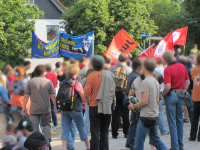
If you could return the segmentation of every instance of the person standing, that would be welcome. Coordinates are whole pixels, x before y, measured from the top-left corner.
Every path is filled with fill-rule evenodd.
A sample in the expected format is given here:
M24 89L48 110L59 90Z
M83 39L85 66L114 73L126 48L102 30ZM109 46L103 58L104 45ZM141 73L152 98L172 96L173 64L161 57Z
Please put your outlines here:
M159 121L159 104L158 106L159 101L160 87L158 81L154 78L153 73L156 66L156 61L154 64L155 59L153 58L148 58L144 61L144 65L142 69L143 73L144 73L145 79L142 81L141 86L142 99L137 103L133 105L132 103L132 110L136 109L137 108L141 108L140 113L140 118L137 126L136 135L134 146L134 150L143 150L144 148L144 144L146 136L149 134L150 139L150 143L155 146L158 150L167 150L167 148L161 140L159 136L158 135L158 130L157 126Z
M142 81L140 77L139 77L142 65L140 59L136 58L134 60L133 58L132 66L133 70L130 74L128 78L127 88L127 92L130 94L127 96L132 96L137 95L135 96L139 99L141 99L141 94L139 89ZM133 146L135 138L135 136L137 125L139 118L139 113L134 111L131 108L131 117L130 124L127 137L126 146L124 146L131 149L129 150L133 150ZM138 92L139 90L139 94ZM137 78L138 77L138 80Z
M175 60L174 55L172 51L166 50L163 54L163 58L165 62L168 66L165 68L164 73L164 82L165 86L163 92L163 96L165 101L167 118L168 118L168 122L170 131L171 141L171 149L176 150L183 150L184 146L183 141L183 120L182 122L183 116L183 105L184 99L179 97L181 92L186 92L190 84L188 73L186 67L182 64L181 64L176 61Z
M36 131L39 131L39 127L40 121L43 128L43 131L44 135L49 143L51 142L51 124L50 126L51 118L51 113L50 94L55 105L56 99L55 90L53 84L50 80L45 78L45 66L43 65L37 65L34 71L36 77L28 81L25 91L24 99L23 104L23 111L22 109L23 114L26 114L26 106L29 98L29 96L31 100L30 113L30 118L33 124L34 129L34 133Z
M90 149L93 150L109 150L109 127L111 119L111 115L112 111L111 106L115 107L116 100L115 99L115 87L114 76L112 72L103 69L104 64L104 60L102 56L97 55L95 56L94 56L91 63L93 67L94 71L88 75L84 92L85 101L89 107L90 125L91 136ZM91 99L89 102L89 98Z
M112 125L111 123L112 129L112 137L115 139L119 138L118 137L119 121L120 113L122 113L123 123L123 129L124 137L126 138L128 133L129 125L129 110L123 106L123 100L126 95L127 95L126 86L122 87L117 87L116 85L115 95L116 93L116 106L114 111L113 109L112 116ZM121 68L121 69L125 69L126 77L125 82L126 82L128 78L130 73L132 72L132 68L128 67L127 64L126 64L129 59L128 60L128 55L124 53L121 53L118 58L119 63L117 65L113 65L110 67L110 71L113 72L118 69Z
M179 58L181 55L181 49L179 48L178 47L177 52L175 55L176 59L179 60Z
M163 100L162 94L164 87L164 72L163 59L159 59L161 60L157 61L157 68L156 66L155 71L159 72L161 75L160 80L161 81L157 80L160 84L161 83L160 95L159 100L160 100L159 103L159 115L160 119L159 123L159 127L161 135L168 135L169 133L166 128L165 122L162 110L162 98Z
M194 54L197 55L198 51L197 47L198 49L198 45L196 44L194 44L193 48L190 53L190 54Z
M56 75L50 71L52 71L52 66L50 64L46 64L45 68L46 66L46 72L47 72L45 76L46 78L50 80L53 84L55 90L56 91L55 87L56 88L58 84L58 80ZM57 117L55 111L55 107L53 102L51 98L51 95L50 97L51 109L51 113L54 126L54 127L58 126Z
M197 59L197 66L191 69L191 74L193 82L193 84L192 99L194 100L193 107L193 115L191 128L189 141L190 140L191 141L195 141L197 137L198 141L200 141L200 128L199 126L199 131L198 131L198 127L200 114L200 99L199 95L200 87L200 54L198 54ZM197 131L198 133L198 134L197 136Z
M24 61L23 65L24 73L24 78L28 78L29 77L27 72L31 67L31 62L29 61Z

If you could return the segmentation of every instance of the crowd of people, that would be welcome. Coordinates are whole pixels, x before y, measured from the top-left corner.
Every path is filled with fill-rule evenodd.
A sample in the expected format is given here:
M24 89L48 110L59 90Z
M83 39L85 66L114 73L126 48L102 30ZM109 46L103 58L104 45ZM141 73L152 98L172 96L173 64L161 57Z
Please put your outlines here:
M12 149L21 150L48 150L52 149L51 144L51 121L54 127L58 127L57 113L61 113L62 135L61 137L63 150L75 150L74 144L77 130L80 136L80 140L85 142L86 150L109 150L109 127L111 126L113 139L117 139L119 134L118 131L121 126L126 140L125 147L131 150L143 150L147 134L149 137L149 142L151 150L169 150L158 135L158 128L163 136L170 134L171 140L171 145L170 150L184 150L183 135L183 123L191 122L190 141L200 140L200 132L198 132L198 125L200 113L200 100L198 96L198 91L200 87L200 54L198 54L197 45L195 45L188 57L181 55L181 49L178 49L176 55L174 52L166 50L163 54L163 58L158 61L154 58L135 58L130 62L131 55L120 53L118 60L112 61L112 59L106 58L106 62L102 56L94 55L91 59L87 58L83 58L81 62L70 57L69 61L57 62L53 71L50 64L36 66L33 73L27 73L31 66L31 62L25 61L23 66L19 66L14 69L9 65L6 65L4 73L0 74L0 111L6 114L8 119L8 124L6 128L6 133L2 139L2 150L8 150ZM23 114L23 119L15 127L13 115L15 112ZM165 104L169 131L167 129L162 109ZM91 134L91 140L87 137Z

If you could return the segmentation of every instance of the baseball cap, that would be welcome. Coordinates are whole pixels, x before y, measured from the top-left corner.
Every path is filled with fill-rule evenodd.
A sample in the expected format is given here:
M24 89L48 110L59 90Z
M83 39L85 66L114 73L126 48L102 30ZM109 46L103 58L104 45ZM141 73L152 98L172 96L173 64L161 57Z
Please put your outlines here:
M16 130L21 130L26 129L30 132L34 131L33 130L32 122L28 119L27 118L23 118L19 123L17 127L16 126Z

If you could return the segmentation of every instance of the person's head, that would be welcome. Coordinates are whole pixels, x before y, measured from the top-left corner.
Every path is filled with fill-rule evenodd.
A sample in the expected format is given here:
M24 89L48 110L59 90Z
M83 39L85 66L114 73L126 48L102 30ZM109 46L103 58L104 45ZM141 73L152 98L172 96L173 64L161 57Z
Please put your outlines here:
M134 70L139 73L141 69L142 65L142 61L141 63L140 59L136 58L134 58L132 62L132 66L133 70Z
M34 72L36 77L43 76L46 70L44 65L37 65L35 68Z
M179 54L180 54L182 50L179 48L177 50L178 55Z
M175 60L174 55L175 54L171 51L170 50L166 50L163 54L163 58L166 63L166 64L170 64L171 63Z
M88 58L84 58L84 59L83 63L84 67L89 67L90 61L90 59Z
M110 58L106 58L106 64L110 64L111 66L112 62L112 59Z
M106 63L104 66L104 70L109 70L111 65Z
M105 62L103 57L99 55L94 55L96 56L93 56L91 63L93 67L93 69L97 71L101 71L103 69Z
M0 75L0 85L1 85L6 88L7 88L6 77L5 75Z
M128 60L128 55L124 53L121 53L118 58L118 61L121 62L127 62Z
M22 67L17 67L16 70L15 76L15 80L24 80L24 68Z
M8 76L6 77L8 78L12 75L14 74L14 69L8 64L5 66L4 75Z
M196 44L194 44L193 47L193 49L197 49L198 45Z
M16 130L20 131L25 137L28 137L33 131L33 127L32 123L29 119L23 118L19 123L17 127L16 126Z
M144 64L142 68L142 73L143 71L144 75L148 73L153 74L154 71L156 67L156 59L154 58L147 58L144 60Z
M192 58L192 64L196 64L196 55L192 54L191 54L188 56L191 60Z
M15 136L11 135L6 135L4 139L4 143L2 143L6 146L10 145L14 145L17 144L17 138Z
M199 67L200 65L200 53L198 53L196 62Z
M186 65L188 66L192 66L193 62L191 58L190 57L186 57Z
M164 65L163 58L161 58L161 59L157 61L157 65Z
M65 70L70 64L70 62L68 61L64 61L62 64L62 69Z
M16 127L14 123L11 123L7 125L6 128L6 135L12 135L16 137L17 137L18 130L17 132Z
M180 56L178 62L186 66L187 60L186 62L186 57L184 56Z
M66 68L65 73L66 71L66 76L69 78L76 78L78 75L80 70L79 66L75 64L72 64Z
M56 68L60 68L61 66L61 62L56 62L55 66Z
M45 66L46 72L51 72L52 70L52 66L50 64L46 64Z
M29 61L24 61L23 65L24 67L25 72L26 71L30 69L31 67L31 62Z
M79 66L79 61L75 59L72 61L71 60L71 64L75 64L75 65Z
M86 67L82 68L79 72L79 76L83 78L84 76L85 78L88 70L88 67Z

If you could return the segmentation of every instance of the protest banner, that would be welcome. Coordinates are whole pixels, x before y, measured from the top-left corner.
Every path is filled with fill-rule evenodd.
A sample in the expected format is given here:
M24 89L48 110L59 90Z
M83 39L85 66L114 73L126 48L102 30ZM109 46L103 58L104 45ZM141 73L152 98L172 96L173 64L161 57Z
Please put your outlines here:
M187 37L188 26L183 28L178 29L173 32L173 45L178 45L185 46L186 45L186 41Z
M77 58L81 59L83 57L89 58L91 54L92 45L93 41L93 35L94 31L92 31L90 32L80 36L72 36L68 34L64 33L60 35L60 55L67 57L73 58Z
M151 57L155 57L157 61L161 59L163 54L165 50L169 50L174 51L173 40L173 32L171 32L161 40L160 41L158 45L152 50L150 55L148 56Z
M152 49L155 44L153 44L141 53L138 55L138 57L143 58L147 58L150 54Z
M139 45L128 35L128 33L123 29L118 33L116 34L107 50L104 54L107 58L112 58L110 59L114 60L118 59L118 57L122 52L128 54L135 48Z
M77 36L72 36L62 31L60 31L54 39L50 42L45 42L39 39L35 33L33 31L32 36L32 57L37 58L58 58L59 56L59 54L63 56L73 58L77 58L81 59L83 57L89 58L91 54L91 51L94 38L93 37L94 31L92 31L83 35Z
M31 68L26 72L28 73L32 73L37 65L44 64L42 65L49 64L51 65L53 70L55 69L55 63L58 62L63 62L63 58L46 58L42 59L25 59L31 62Z

